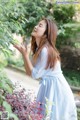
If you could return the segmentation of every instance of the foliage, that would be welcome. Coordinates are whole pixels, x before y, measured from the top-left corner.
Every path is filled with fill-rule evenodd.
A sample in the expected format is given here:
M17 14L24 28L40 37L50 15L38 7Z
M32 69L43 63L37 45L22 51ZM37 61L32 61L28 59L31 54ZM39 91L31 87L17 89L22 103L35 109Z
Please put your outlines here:
M32 101L32 99L33 95L30 91L26 93L25 90L26 89L21 89L23 90L15 91L11 94L10 93L6 93L5 100L4 102L3 100L3 106L0 106L0 116L4 111L8 111L9 113L9 120L24 120L22 119L29 120L37 120L35 119L40 120L49 120L48 116L46 117L45 115L45 117L41 114L42 110L40 107L40 104L42 103L36 103L36 101ZM45 100L47 100L48 108L46 105L46 110L47 114L46 114L47 116L50 111L48 109L49 105L52 105L52 103L49 103L48 99ZM78 117L79 115L79 109L78 111ZM34 97L33 99L35 100Z
M4 90L6 92L12 93L13 89L13 85L11 81L9 80L5 72L4 71L0 69L0 89Z
M27 1L29 0L24 0L22 1L18 0L12 1L12 0L5 2L4 0L2 1L1 2L1 7L2 9L2 5L4 5L4 9L5 10L1 9L2 11L1 11L3 16L1 17L5 19L5 24L7 25L8 29L12 31L12 32L21 33L23 35L25 34L23 33L29 34L29 31L30 33L33 27L39 19L43 16L47 16L49 12L49 15L50 13L50 11L49 11L50 7L50 3L46 2L46 4L44 0L39 1L37 0L34 1L32 0ZM8 32L12 33L9 31L8 31ZM7 14L4 13L6 12ZM3 23L3 20L2 21Z
M41 113L43 112L43 109L40 107L41 103L36 102L36 99L34 95L31 91L29 91L26 93L25 89L20 89L22 90L17 91L19 90L13 92L13 94L7 94L6 97L6 101L11 105L13 113L17 115L19 118L19 120L24 120L22 119L29 120L48 120L49 118L49 114L51 113L49 113L47 108L46 115L42 115ZM47 102L46 107L48 108L50 104L47 98Z
M73 46L78 48L80 45L79 41L78 39L80 39L76 36L79 36L80 38L80 23L73 19L73 16L74 18L76 12L77 12L75 5L71 4L64 5L66 4L56 5L54 3L53 8L53 15L56 21L57 21L58 29L59 29L58 34L57 43L57 47L60 48L60 46L64 45L68 45ZM77 40L75 41L76 38Z
M79 87L80 85L80 72L78 71L66 69L63 69L63 72L67 80L71 86L75 86Z
M46 2L43 0L40 1L36 0L35 1L31 0L8 0L4 1L6 0L1 0L0 3L0 19L1 17L0 22L0 52L4 52L3 53L8 55L9 56L11 55L11 51L9 47L11 43L12 43L16 42L14 41L12 33L15 33L13 32L20 34L24 36L24 40L25 38L25 37L30 35L32 30L34 26L37 22L42 16L47 16L49 14L50 16L51 12L50 13L51 4L47 2Z
M4 112L8 112L9 120L24 120L22 119L29 120L35 120L35 119L39 120L47 119L47 118L45 119L44 116L41 114L42 110L40 107L40 103L37 103L36 100L35 96L30 91L26 93L25 89L20 90L18 91L17 89L17 92L14 88L14 85L12 83L7 77L5 73L1 70L0 73L0 117Z
M4 54L1 53L0 56L0 69L7 65L7 61L4 55Z
M49 120L51 112L52 112L51 109L52 106L55 105L52 101L50 101L46 98L45 97L46 102L45 107L46 111L45 114L46 112L45 116L46 120Z
M41 109L39 108L40 106L40 104L39 104L34 101L32 103L32 99L33 93L32 95L29 91L29 93L25 93L25 90L23 89L20 91L16 91L15 92L14 87L12 83L7 77L5 73L1 70L0 73L0 117L4 112L8 112L9 120L24 120L22 119L29 120L35 120L33 119L41 120L43 119L43 115L40 114Z
M71 27L64 27L64 24L69 23L71 23L74 15L75 15L75 7L72 5L66 6L62 5L58 5L54 3L46 2L46 0L40 0L42 1L34 0L8 0L1 0L0 3L0 26L1 24L0 31L0 51L4 52L5 53L10 54L9 50L9 46L13 39L12 33L16 32L17 33L23 35L25 39L25 37L30 35L33 28L36 24L43 16L52 18L53 20L55 17L56 22L57 21L59 29L59 37L63 42L64 44L64 39L70 36L70 33L72 33ZM73 32L72 36L74 34Z
M7 77L5 73L1 70L0 71L0 92L1 90L0 95L1 93L0 98L0 105L2 105L2 100L4 99L3 94L5 97L6 92L12 93L13 87L12 83L11 82Z
M80 48L80 44L79 40L80 34L80 23L65 23L67 24L60 25L59 28L57 42L57 46L59 49L60 45L67 45L72 46L76 48ZM76 42L75 40L76 38Z
M78 120L80 120L80 108L77 109Z
M7 2L7 1L2 0L4 1L1 0L0 3L0 19L1 17L0 22L0 53L3 52L4 54L8 53L6 54L10 55L9 46L10 42L12 38L11 37L11 30L9 28L9 22L7 18L7 14L6 14L8 9ZM3 6L4 6L4 7L3 8Z
M18 120L17 116L14 114L13 113L11 109L10 103L9 105L7 101L6 102L6 97L5 97L7 93L8 93L12 94L14 87L12 83L8 78L5 73L6 72L3 72L0 68L0 116L4 111L8 111L9 115L9 118L13 118L12 117L17 120Z
M12 94L7 94L6 97L7 102L12 106L12 111L16 114L17 114L20 120L24 120L22 119L29 120L33 120L37 119L38 120L42 120L43 116L39 113L39 106L41 106L34 101L35 102L31 102L31 95L32 97L31 93L29 93L25 94L25 90L23 89L20 91L16 91ZM38 109L38 113L37 111Z
M46 17L51 16L51 11L50 10L52 6L51 3L47 2L45 1L47 0L40 0L42 1L34 0L28 0L26 4L25 3L26 8L25 6L26 12L26 14L25 15L27 19L26 26L25 25L27 34L29 34L30 35L32 31L33 28L40 19L45 16Z
M54 10L53 14L55 19L59 24L64 23L68 23L72 21L73 17L75 14L75 7L72 6L74 5L65 5L67 6L63 5L55 5L53 9L54 9Z
M11 57L7 59L9 65L15 65L16 67L20 67L20 68L24 66L24 63L21 55L19 58L15 59L15 56L11 56Z

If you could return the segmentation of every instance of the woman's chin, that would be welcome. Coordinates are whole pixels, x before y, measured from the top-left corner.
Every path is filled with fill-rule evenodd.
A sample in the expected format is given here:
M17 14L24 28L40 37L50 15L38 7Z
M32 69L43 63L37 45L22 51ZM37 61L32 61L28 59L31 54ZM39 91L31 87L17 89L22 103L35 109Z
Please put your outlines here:
M31 36L36 37L35 33L33 32L32 31Z

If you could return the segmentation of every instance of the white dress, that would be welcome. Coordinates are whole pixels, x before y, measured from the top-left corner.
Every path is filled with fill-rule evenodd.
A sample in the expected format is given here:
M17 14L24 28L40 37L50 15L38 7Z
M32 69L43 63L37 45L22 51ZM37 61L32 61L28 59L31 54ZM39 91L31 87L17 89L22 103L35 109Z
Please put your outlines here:
M41 52L39 56L36 64L33 68L32 73L32 78L37 79L41 79L40 82L40 86L37 97L37 102L38 102L42 103L41 108L44 110L40 113L45 114L46 112L45 103L46 105L48 102L47 109L48 107L48 112L50 112L49 115L49 120L77 120L77 116L76 107L73 94L70 88L70 87L62 73L60 61L57 61L56 65L55 66L54 71L53 69L49 69L49 67L46 71L45 67L47 63L48 53L47 49L48 48L44 47ZM48 100L48 101L46 104L46 97Z

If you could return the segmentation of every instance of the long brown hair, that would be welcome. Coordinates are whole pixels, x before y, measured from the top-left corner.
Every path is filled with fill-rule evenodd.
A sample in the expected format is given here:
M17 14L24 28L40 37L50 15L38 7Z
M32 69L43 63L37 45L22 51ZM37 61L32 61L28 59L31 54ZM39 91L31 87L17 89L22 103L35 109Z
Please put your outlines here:
M41 20L45 20L46 24L46 30L40 41L40 43L38 47L38 49L37 46L36 41L34 36L32 36L31 45L31 50L33 54L33 56L34 64L35 64L38 57L43 47L46 46L46 47L48 51L48 59L46 69L49 67L52 68L54 68L55 64L57 60L61 60L60 59L59 53L55 46L56 42L57 34L58 29L57 28L56 23L51 21L51 20L45 18ZM35 49L37 48L37 50Z

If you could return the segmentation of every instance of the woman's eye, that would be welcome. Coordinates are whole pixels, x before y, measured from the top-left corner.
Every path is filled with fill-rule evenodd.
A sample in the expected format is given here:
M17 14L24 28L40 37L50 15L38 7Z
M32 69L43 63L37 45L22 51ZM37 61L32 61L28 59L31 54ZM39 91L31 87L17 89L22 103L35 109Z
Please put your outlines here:
M42 27L41 23L39 26L40 27Z

